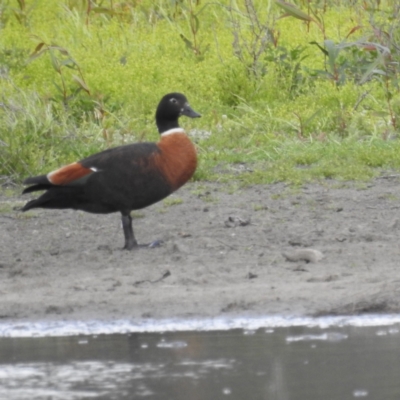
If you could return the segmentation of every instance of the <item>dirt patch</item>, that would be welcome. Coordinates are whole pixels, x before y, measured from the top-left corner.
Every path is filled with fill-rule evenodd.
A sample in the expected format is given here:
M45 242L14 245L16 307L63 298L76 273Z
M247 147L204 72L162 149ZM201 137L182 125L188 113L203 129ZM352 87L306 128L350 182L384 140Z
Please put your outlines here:
M0 319L36 320L143 318L282 314L291 315L351 314L366 312L399 312L400 252L400 179L393 175L364 184L328 181L322 184L310 184L298 189L278 184L239 189L228 185L201 183L189 183L166 202L135 213L134 226L136 236L142 244L159 238L164 242L161 247L130 252L121 250L123 237L119 214L93 215L77 211L37 210L23 214L13 209L23 204L30 196L12 198L0 194ZM287 254L318 254L314 257L292 257ZM313 249L318 253L292 253L300 249Z

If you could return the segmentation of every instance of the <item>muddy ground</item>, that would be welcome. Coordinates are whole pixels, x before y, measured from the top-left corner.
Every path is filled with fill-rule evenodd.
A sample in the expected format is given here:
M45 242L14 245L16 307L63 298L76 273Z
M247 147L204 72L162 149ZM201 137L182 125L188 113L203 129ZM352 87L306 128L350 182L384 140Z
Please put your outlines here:
M121 250L123 237L119 214L95 215L69 210L33 210L27 213L16 211L30 196L11 196L0 190L0 319L34 320L193 317L278 314L295 315L348 314L367 312L400 312L400 176L387 174L369 183L345 183L326 181L321 184L308 184L298 189L282 184L267 185L238 189L231 185L191 182L166 201L135 213L134 228L138 240L143 243L158 239L163 241L162 247L129 252ZM306 254L292 252L307 248L317 250L325 256L321 261L318 253Z

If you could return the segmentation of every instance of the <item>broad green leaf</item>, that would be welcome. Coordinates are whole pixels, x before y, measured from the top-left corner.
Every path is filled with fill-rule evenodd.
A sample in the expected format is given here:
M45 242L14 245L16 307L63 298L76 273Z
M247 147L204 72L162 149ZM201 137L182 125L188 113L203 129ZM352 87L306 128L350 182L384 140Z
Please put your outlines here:
M188 48L192 50L194 49L193 46L192 42L186 38L183 34L180 34L181 39L182 39Z
M61 85L59 85L55 82L53 82L54 85L58 91L63 97L64 94L64 90L59 86Z
M358 30L363 28L361 27L363 26L358 25L354 27L350 30L350 32L346 35L346 39L347 38L352 34Z
M301 20L310 22L315 21L314 19L292 4L281 0L275 0L276 4L282 8L288 15L296 18Z
M381 65L381 61L378 57L370 66L361 78L360 81L360 85L364 84L371 76L376 74L380 74L381 70L377 69L378 66Z
M309 43L315 45L327 56L329 55L327 50L321 46L321 45L314 41L313 41Z
M69 54L68 50L62 47L55 45L49 46L50 49L58 50L61 54L68 56L69 56Z
M328 60L330 68L330 72L332 73L335 71L336 61L337 57L339 53L339 49L338 48L333 41L328 39L324 41L324 45L326 50L328 54Z
M61 72L60 65L58 60L55 56L52 50L50 49L49 51L52 65L55 70L60 74L61 74Z
M72 77L80 86L83 90L85 90L90 96L90 91L88 87L84 81L84 80L79 77L75 75L72 76Z
M113 10L109 8L103 7L93 7L95 8L91 8L91 11L95 13L99 13L112 15L116 15L117 13Z
M38 44L35 48L33 52L30 56L30 58L34 56L38 53L39 53L42 48L45 44L46 43L42 42Z
M27 61L28 63L34 60L39 57L48 50L46 49L42 49L42 50L35 54L30 55Z
M76 62L75 64L74 60L70 59L67 59L65 60L61 62L60 61L60 66L65 66L70 68L74 68L75 65L76 67Z
M194 13L190 21L191 29L194 34L198 32L200 23L198 18Z

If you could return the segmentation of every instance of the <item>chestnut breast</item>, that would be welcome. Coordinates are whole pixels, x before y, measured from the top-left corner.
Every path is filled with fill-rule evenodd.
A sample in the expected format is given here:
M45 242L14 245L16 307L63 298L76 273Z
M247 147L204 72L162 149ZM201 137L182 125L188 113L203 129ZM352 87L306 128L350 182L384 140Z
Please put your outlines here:
M197 166L197 156L195 147L185 133L181 132L176 132L169 134L161 137L161 138L157 145L160 151L154 155L154 163L156 167L165 178L173 191L175 191L189 180L193 175Z

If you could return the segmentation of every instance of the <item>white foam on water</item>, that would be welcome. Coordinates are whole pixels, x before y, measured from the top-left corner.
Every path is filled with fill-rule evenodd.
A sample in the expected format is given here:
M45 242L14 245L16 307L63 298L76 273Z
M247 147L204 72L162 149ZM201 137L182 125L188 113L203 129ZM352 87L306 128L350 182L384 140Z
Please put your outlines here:
M324 333L317 335L309 335L311 334L304 335L290 336L286 337L286 342L292 343L290 342L311 341L318 341L337 342L348 339L348 335L337 332L324 332Z
M279 316L216 318L178 319L148 319L103 321L99 320L83 321L54 321L32 322L11 321L0 323L0 337L49 337L83 335L116 334L155 332L200 331L219 331L237 329L242 329L248 331L263 328L269 329L283 327L291 327L298 326L322 328L352 326L356 327L389 326L400 324L400 314L382 315L342 316L331 316L314 318L310 317L299 317Z

